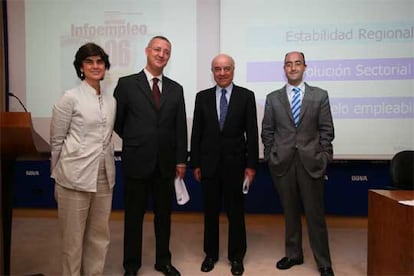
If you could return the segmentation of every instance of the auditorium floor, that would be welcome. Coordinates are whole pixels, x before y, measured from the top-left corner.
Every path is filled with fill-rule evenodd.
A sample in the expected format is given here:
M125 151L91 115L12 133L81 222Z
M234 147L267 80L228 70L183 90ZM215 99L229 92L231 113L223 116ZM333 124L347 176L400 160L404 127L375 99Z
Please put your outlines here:
M35 274L52 275L59 275L60 268L59 261L59 245L60 245L56 215L56 210L13 209L13 216L11 256L11 275L31 275ZM283 217L279 215L256 215L250 214L246 216L248 250L244 261L245 269L244 276L293 275L319 275L311 251L306 230L306 223L304 223L304 264L285 271L277 270L274 263L284 255L284 234ZM206 275L218 276L231 275L226 253L227 239L227 222L225 216L221 216L220 241L220 258L213 271L209 273L202 273L199 269L204 256L202 248L203 219L200 213L174 213L172 219L171 248L173 265L177 267L183 276ZM337 276L351 276L366 275L367 269L367 217L344 217L328 216L327 219L333 268ZM104 275L122 275L123 213L118 210L112 213L111 224L111 243L108 252ZM154 259L154 240L152 214L147 213L144 224L143 263L138 275L162 275L153 269Z

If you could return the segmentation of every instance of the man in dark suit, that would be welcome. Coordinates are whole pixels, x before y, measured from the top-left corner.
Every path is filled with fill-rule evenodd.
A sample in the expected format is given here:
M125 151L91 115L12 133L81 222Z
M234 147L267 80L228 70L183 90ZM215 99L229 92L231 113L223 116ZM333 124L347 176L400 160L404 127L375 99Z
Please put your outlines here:
M284 69L288 82L284 87L267 95L261 135L264 146L264 159L268 162L269 168L274 184L279 195L285 216L285 245L286 257L282 258L276 265L278 269L288 269L295 265L303 264L301 213L301 204L302 202L307 222L310 242L317 265L322 276L334 275L331 265L327 229L324 214L324 177L327 165L332 160L333 154L332 141L334 137L334 128L327 91L310 86L302 81L306 66L304 54L300 52L292 52L285 54Z
M206 256L201 266L201 271L208 272L212 270L219 257L219 216L223 200L229 223L228 242L228 258L231 263L231 271L233 275L242 275L244 271L243 260L246 250L246 235L244 215L244 203L242 189L245 177L251 184L255 174L255 169L258 157L258 135L255 97L253 92L233 84L233 77L235 68L233 59L229 55L221 54L213 59L211 68L217 85L211 88L199 92L196 97L191 140L191 164L194 170L194 176L197 181L201 181L204 198L204 251Z
M186 170L187 148L187 131L185 106L182 86L176 82L164 76L163 71L170 57L171 45L167 37L157 36L151 39L145 50L147 61L146 67L140 73L120 78L114 92L114 96L117 101L117 111L115 123L115 130L123 140L122 153L122 166L125 190L124 255L123 264L125 271L125 275L135 275L141 266L143 217L146 210L148 194L152 194L154 217L154 224L156 243L156 256L155 269L167 275L181 275L171 263L171 254L169 250L171 206L174 188L174 180L176 176L183 178Z

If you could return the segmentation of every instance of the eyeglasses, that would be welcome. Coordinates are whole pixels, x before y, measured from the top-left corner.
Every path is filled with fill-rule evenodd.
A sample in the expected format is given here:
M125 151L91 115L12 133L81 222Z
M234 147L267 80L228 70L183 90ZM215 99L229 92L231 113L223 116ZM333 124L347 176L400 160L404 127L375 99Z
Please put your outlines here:
M234 69L233 68L232 66L227 66L223 67L213 67L212 70L216 73L221 73L219 72L224 71L226 73L230 72Z
M170 51L166 49L163 49L159 47L148 47L154 51L159 54L161 53L167 56L171 55L170 54Z

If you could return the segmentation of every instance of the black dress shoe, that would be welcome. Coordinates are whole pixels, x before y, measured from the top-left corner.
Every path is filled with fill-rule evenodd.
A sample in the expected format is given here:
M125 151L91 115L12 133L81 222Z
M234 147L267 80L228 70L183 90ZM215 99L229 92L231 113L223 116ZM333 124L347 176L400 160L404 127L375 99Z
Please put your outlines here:
M207 272L211 271L214 267L216 260L210 257L205 257L205 258L202 263L201 267L201 271L203 272Z
M161 265L155 264L154 266L155 270L156 270L163 273L164 275L169 276L179 276L181 275L179 271L172 265L171 264Z
M331 267L321 267L320 269L319 267L320 275L323 276L334 276L334 273Z
M303 264L303 258L292 259L287 257L283 257L282 259L277 262L276 266L278 269L282 269L282 270L291 268L292 266L297 265Z
M231 261L231 271L232 275L242 275L244 271L243 262L241 261Z

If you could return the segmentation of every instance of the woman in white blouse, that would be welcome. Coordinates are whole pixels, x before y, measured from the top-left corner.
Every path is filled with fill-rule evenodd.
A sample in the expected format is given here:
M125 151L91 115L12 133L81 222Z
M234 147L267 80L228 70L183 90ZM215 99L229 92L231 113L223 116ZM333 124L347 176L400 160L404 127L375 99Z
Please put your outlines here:
M116 103L111 93L103 93L100 83L104 78L106 70L110 69L110 64L108 56L101 47L93 43L87 43L79 48L75 56L74 66L77 74L81 81L80 85L65 92L53 109L51 125L51 176L55 181L55 196L58 207L58 216L62 241L62 275L102 275L106 256L110 240L109 218L111 212L113 188L115 181L114 149L111 140L115 116Z

